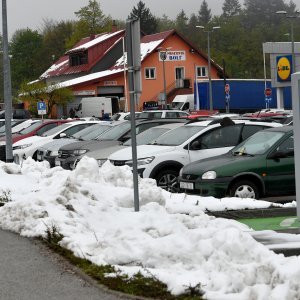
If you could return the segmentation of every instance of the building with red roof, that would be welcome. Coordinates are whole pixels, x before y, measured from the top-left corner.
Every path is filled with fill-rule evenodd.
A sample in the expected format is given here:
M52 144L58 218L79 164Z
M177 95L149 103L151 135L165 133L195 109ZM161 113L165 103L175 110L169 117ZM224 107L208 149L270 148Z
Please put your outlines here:
M72 89L74 94L74 101L67 106L67 112L73 106L77 106L82 97L101 96L114 96L119 98L124 110L128 108L129 102L126 57L124 42L125 30L100 34L83 39L71 49L46 71L41 75L40 79L45 80L48 85L57 84L62 87L68 87ZM164 32L148 35L141 35L141 71L142 91L138 105L138 110L142 110L144 101L158 101L164 91L164 76L166 83L167 104L171 102L177 94L193 94L195 80L208 80L208 60L207 55L195 47L174 29ZM221 78L223 73L222 68L211 60L211 79ZM163 63L160 56L160 49L167 49L167 56L164 62L165 66L165 76L163 72ZM63 114L61 107L57 112L58 116Z

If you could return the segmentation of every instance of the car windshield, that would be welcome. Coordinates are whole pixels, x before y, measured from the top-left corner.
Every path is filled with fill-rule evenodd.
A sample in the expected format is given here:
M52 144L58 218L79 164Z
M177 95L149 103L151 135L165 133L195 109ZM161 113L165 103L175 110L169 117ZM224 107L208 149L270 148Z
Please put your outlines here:
M44 137L53 135L69 127L71 123L66 123L61 125L60 125L49 130L42 134L41 136Z
M136 144L138 145L142 145L150 143L151 141L156 139L163 134L170 130L171 129L165 128L157 128L153 127L141 133L136 136ZM123 144L125 146L131 146L132 142L132 139L130 139Z
M22 129L19 133L23 135L24 135L31 132L37 128L42 124L42 121L38 121L38 122L33 123L29 126L26 128Z
M180 109L182 107L183 103L184 102L172 102L171 105L172 109Z
M110 125L99 124L95 124L73 135L74 136L76 135L78 139L83 141L87 140L91 140L94 139L99 136L106 131L114 127Z
M169 146L176 146L180 145L186 141L191 137L206 127L200 126L181 126L181 127L171 130L150 143L151 144Z
M19 124L20 123L22 123L22 121L11 121L11 127L13 127ZM4 125L0 127L0 131L1 135L3 132L4 134L6 130L6 126Z
M284 134L283 132L269 131L268 131L263 130L256 133L240 144L238 145L234 148L232 150L233 155L257 155L262 154L268 151Z
M129 130L131 126L131 123L127 121L113 127L112 129L105 132L98 137L97 140L116 140L119 138Z
M122 116L118 113L114 114L111 118L111 120L115 121L120 120L118 119Z

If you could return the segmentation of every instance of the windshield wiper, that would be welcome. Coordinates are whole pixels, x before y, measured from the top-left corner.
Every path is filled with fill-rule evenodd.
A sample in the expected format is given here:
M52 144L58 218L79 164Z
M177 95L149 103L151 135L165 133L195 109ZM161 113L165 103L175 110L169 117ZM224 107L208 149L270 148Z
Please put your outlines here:
M237 155L242 156L249 156L253 157L255 155L246 152L244 151L236 151L231 153L235 156Z

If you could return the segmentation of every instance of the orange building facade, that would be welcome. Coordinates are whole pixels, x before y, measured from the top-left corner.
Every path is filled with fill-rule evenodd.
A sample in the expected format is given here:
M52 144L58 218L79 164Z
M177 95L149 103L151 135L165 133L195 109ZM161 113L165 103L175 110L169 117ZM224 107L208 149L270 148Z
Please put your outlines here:
M162 103L164 96L164 91L166 91L166 104L171 103L175 96L179 94L193 94L195 81L208 80L208 62L206 54L196 48L188 41L174 30L141 37L141 72L142 92L139 98L137 110L143 110L143 102L152 101L156 101ZM117 33L118 39L110 49L105 52L111 52L111 56L101 57L102 65L105 59L110 60L115 62L108 68L97 71L94 66L94 71L87 72L86 75L79 73L71 79L60 82L60 85L68 87L72 89L74 94L74 101L68 105L68 109L78 103L82 97L101 96L115 96L119 97L122 110L128 110L129 106L128 75L126 61L123 54L124 50L124 41L125 31ZM211 79L221 78L223 75L221 67L211 61ZM93 47L85 47L81 44L81 48L85 51L92 51ZM55 74L56 79L63 78L62 74ZM74 50L70 52L74 55ZM167 56L162 57L163 53Z

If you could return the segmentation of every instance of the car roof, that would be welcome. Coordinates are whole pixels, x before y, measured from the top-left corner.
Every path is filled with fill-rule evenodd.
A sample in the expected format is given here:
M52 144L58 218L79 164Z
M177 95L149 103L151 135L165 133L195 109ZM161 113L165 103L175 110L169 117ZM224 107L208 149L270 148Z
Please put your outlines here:
M185 123L190 121L184 118L159 118L157 119L135 119L135 123L137 124L144 123L158 123L156 122L165 123L181 123ZM127 120L124 122L132 122Z
M156 126L154 127L150 127L153 128L165 128L170 129L170 130L178 127L181 126L186 125L182 122L177 122L179 123L169 123Z

